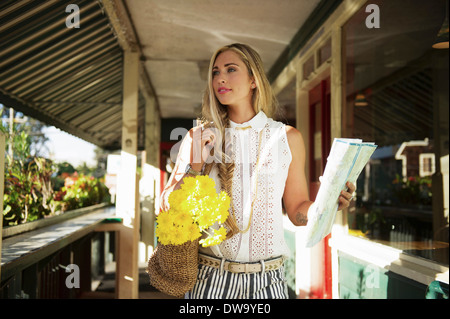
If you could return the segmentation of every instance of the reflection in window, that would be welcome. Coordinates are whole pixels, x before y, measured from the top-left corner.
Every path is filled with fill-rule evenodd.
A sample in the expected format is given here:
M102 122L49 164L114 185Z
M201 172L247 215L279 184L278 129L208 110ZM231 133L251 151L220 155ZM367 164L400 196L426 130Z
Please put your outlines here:
M325 43L318 51L318 66L322 65L325 62L329 59L331 58L331 38L325 42Z
M303 79L305 80L309 79L309 77L312 73L314 70L314 56L312 55L303 65Z
M448 265L448 208L444 207L444 199L448 197L448 187L443 184L443 172L449 169L440 163L449 154L448 135L448 110L449 106L448 91L448 49L437 50L431 47L445 17L445 3L413 0L386 1L370 1L380 6L381 28L371 30L365 26L365 6L347 22L343 29L345 82L345 92L346 100L342 117L344 137L353 137L375 142L379 146L357 182L357 200L349 210L348 223L351 234L360 236L402 249L406 252Z

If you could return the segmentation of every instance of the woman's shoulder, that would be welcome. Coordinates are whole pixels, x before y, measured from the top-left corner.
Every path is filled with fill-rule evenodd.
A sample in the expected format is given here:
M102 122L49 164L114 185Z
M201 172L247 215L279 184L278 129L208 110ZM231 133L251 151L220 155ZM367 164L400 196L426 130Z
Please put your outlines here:
M280 121L275 120L272 118L268 118L268 124L269 128L284 128L288 139L289 140L297 141L302 140L302 135L299 130L292 126L284 123Z
M301 134L299 130L294 127L290 125L285 125L286 133L287 135L295 138L301 137Z
M289 144L291 148L298 148L298 147L302 148L304 147L304 143L302 135L300 131L294 127L289 125L286 125L286 134L288 141Z

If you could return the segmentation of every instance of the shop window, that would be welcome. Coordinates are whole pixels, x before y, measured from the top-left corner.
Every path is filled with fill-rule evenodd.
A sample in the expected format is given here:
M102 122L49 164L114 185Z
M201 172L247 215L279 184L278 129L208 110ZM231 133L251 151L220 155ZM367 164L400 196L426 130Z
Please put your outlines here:
M325 43L318 51L318 64L319 66L331 58L331 38L329 38Z
M308 80L310 75L311 75L315 68L314 65L315 61L314 60L314 55L312 55L303 65L303 78L304 80Z
M434 154L425 153L421 153L423 154L420 154L420 176L423 177L428 176L432 176L435 172L435 158Z
M398 1L369 1L379 6L380 28L370 28L366 23L367 14L365 5L343 26L344 70L344 93L345 99L342 118L344 137L359 138L377 143L378 148L357 181L357 198L348 211L349 233L401 249L406 253L433 260L448 266L448 209L443 204L448 201L448 190L443 181L449 170L441 159L449 155L449 104L448 87L449 83L448 49L436 49L432 47L445 18L445 2L412 0Z

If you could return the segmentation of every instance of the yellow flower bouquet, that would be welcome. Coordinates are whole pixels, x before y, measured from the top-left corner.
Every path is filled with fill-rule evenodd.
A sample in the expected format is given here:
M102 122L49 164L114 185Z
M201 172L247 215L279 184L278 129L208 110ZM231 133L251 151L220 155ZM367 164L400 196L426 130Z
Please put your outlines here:
M205 233L207 237L200 240L200 244L205 247L221 243L226 238L226 229L222 226L218 229L209 229L215 224L222 225L227 218L229 213L230 199L227 193L223 191L219 194L216 193L215 184L214 180L208 176L186 177L180 189L174 191L170 194L168 199L170 207L168 211L161 212L157 219L156 235L162 245L180 245L200 238Z
M217 194L214 180L207 176L185 177L180 189L173 191L168 198L170 210L161 212L157 218L157 224L156 233L159 243L149 262L147 271L150 276L150 283L156 288L163 292L177 297L181 297L194 286L197 278L198 258L198 244L207 247L221 243L226 237L226 230L223 225L229 215L230 197L223 191Z

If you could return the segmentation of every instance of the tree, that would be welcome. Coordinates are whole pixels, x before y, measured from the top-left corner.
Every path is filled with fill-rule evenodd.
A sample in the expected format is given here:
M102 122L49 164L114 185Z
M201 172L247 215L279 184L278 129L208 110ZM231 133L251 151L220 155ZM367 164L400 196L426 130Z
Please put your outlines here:
M14 134L25 132L29 139L30 155L38 157L44 155L48 150L46 143L49 139L41 130L46 126L37 120L26 116L20 112L17 112L12 109L0 104L0 117L2 121L2 129L7 137L6 145L8 153L11 157Z

